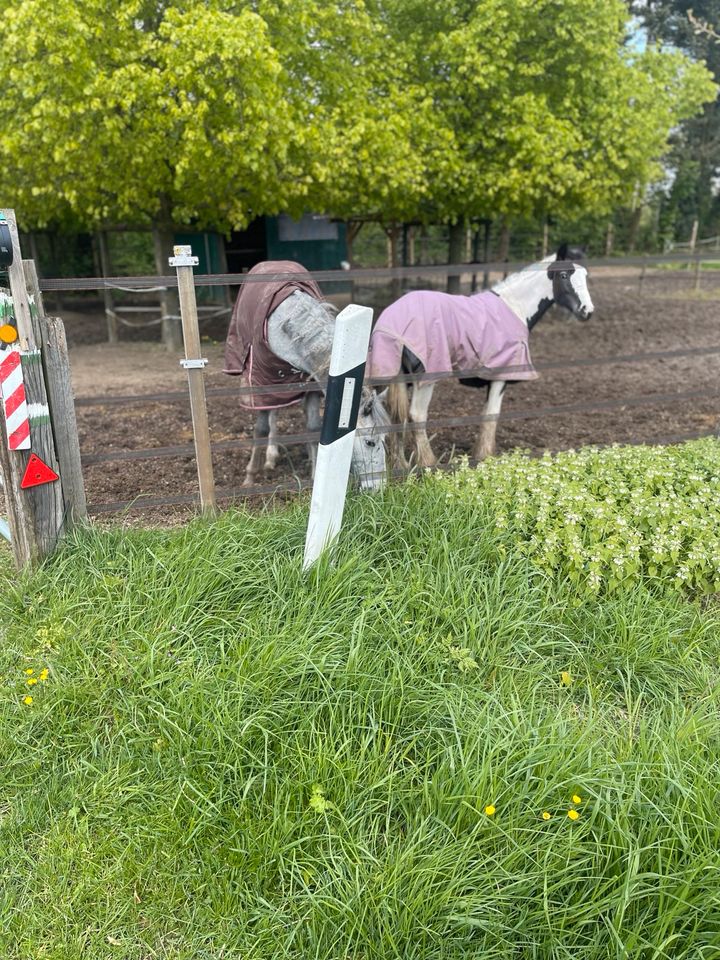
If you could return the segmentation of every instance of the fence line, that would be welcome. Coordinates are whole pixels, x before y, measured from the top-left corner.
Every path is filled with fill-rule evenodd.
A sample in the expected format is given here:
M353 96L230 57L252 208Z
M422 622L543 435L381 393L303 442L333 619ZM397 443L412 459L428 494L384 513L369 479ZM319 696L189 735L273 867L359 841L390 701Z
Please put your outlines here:
M539 371L571 369L579 367L590 367L697 356L720 354L720 344L706 347L650 352L593 358L580 358L541 362L533 366ZM141 403L186 401L188 394L182 391L169 391L164 393L103 396L76 398L74 405L87 407ZM210 389L206 391L207 397L234 397L251 394L316 392L322 388L319 380L303 383L281 384L266 386L246 387L242 386ZM400 374L394 377L378 378L366 378L365 383L369 386L383 386L395 383L434 382L448 380L472 378L482 378L488 371L485 367L467 371L455 371L438 373ZM492 371L495 379L499 371L511 373L517 368L496 368Z
M404 424L393 424L383 428L384 432L392 434L430 429L437 430L451 427L474 426L490 421L532 420L572 413L593 413L626 407L653 406L693 399L712 399L720 397L720 387L715 390L694 391L626 397L616 400L569 404L527 409L495 415L476 415L435 419ZM83 465L137 460L194 457L195 453L193 444L91 454L82 457ZM319 431L294 434L280 434L273 437L246 438L215 442L211 445L214 452L225 452L233 450L267 446L271 444L287 447L318 441ZM376 432L373 427L357 428L357 435L370 435Z
M199 503L199 494L179 494L171 497L143 499L143 494L131 501L116 501L88 505L88 510L93 515L116 513L128 510L149 510L157 507L191 505ZM275 484L259 485L216 491L216 500L241 500L261 496L276 496L282 494L297 494L312 487L312 479L299 478L295 481L288 481ZM624 446L651 446L672 444L718 436L713 430L704 432L671 435L650 439L631 438L616 445ZM425 467L421 472L446 472L458 469L456 464L437 465L432 471ZM592 447L596 449L607 449L617 444L583 444L584 447ZM393 470L393 476L405 476L407 471ZM471 465L478 462L468 458ZM550 452L557 453L564 451L559 449Z
M539 263L528 265L527 261L495 261L440 265L417 265L405 267L353 268L346 270L309 271L313 279L320 282L346 283L350 281L408 279L435 276L443 277L482 273L506 273L524 270L542 270L547 268ZM152 292L177 287L177 278L171 275L163 276L146 275L131 277L46 278L40 281L41 291L86 291L114 289L129 292ZM586 259L581 264L589 269L606 267L643 266L648 267L671 263L695 264L700 255L665 254L650 256ZM293 279L297 274L280 273L256 275L246 273L202 274L194 275L195 286L238 286L248 283ZM703 259L712 260L710 255Z

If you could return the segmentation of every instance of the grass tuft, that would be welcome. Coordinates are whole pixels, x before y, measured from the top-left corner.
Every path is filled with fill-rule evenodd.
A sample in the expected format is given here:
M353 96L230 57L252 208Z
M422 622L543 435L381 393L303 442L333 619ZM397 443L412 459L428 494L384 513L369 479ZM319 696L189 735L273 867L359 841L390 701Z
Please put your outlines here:
M517 533L496 525L497 503L489 493L446 497L445 481L432 479L351 500L337 558L304 577L300 569L307 516L302 505L267 517L234 512L178 530L83 532L32 578L5 578L0 596L0 950L3 957L66 960L124 958L348 958L353 960L494 958L700 958L720 952L718 779L720 607L642 571L599 597L579 588L559 569L543 570L517 544Z

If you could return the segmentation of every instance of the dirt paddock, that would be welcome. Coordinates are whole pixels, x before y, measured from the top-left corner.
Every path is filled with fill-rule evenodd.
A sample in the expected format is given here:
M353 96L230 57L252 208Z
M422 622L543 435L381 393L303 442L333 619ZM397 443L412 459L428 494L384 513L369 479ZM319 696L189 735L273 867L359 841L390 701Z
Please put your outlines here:
M582 358L602 359L637 353L720 347L720 278L704 278L700 295L692 294L690 276L649 275L640 291L637 273L590 276L596 311L591 321L584 324L552 310L530 336L535 365ZM674 393L720 391L720 352L688 357L543 370L538 381L513 385L507 390L503 415L571 404L599 403ZM520 447L538 451L617 442L663 442L678 436L715 430L720 418L720 396L585 412L580 411L499 422L497 437L500 452ZM65 311L76 398L183 391L187 381L176 357L166 353L159 343L140 340L136 331L115 347L99 342L105 330L102 315ZM192 443L189 402L185 400L77 407L82 453L86 455ZM180 459L151 459L88 464L84 472L89 503L96 506L147 497L154 498L196 493L196 462L188 457ZM252 437L252 416L232 397L209 397L210 424L214 442ZM446 382L437 385L430 416L434 419L480 414L485 392ZM207 388L236 387L239 380L222 375L222 340L227 321L206 330ZM235 490L242 484L248 451L217 452L214 460L217 488ZM446 462L451 456L471 452L475 427L434 430L433 446ZM305 446L283 448L279 466L268 482L285 482L309 477ZM146 515L133 512L132 522L169 522L188 511L182 508L156 508ZM295 406L280 414L281 433L300 433L304 428L302 411Z

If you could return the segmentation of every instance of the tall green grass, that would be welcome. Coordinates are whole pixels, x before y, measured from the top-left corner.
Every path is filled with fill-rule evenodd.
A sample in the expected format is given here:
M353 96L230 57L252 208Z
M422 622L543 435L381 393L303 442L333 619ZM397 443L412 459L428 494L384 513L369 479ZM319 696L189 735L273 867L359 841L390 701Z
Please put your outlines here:
M448 958L712 958L720 955L720 816L718 677L720 666L720 611L714 599L697 600L641 578L603 598L578 593L570 582L535 569L496 525L489 498L447 499L441 482L428 481L351 501L337 561L304 578L299 571L307 512L303 506L265 517L234 513L174 531L83 533L47 567L19 583L7 575L0 598L0 956L35 960L317 958L358 960Z

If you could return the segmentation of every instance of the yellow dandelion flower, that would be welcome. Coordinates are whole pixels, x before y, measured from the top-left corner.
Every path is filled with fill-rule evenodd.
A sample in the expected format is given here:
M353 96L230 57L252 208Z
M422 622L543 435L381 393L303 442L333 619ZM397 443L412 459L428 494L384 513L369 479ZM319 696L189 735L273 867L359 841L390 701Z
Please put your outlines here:
M542 819L546 821L550 819L551 818L551 814L546 811L542 813Z
M561 685L568 687L572 684L572 678L569 672L565 671L561 671Z
M573 821L577 820L579 817L579 813L575 810L572 809L567 812L568 819L569 818Z
M582 802L582 798L576 794L572 796L572 802L577 805L581 803Z
M49 672L48 668L44 668L41 672L39 676L39 678L41 682L45 682L48 678L49 674Z
M484 811L487 816L492 816L495 814L496 810L495 806L490 804L485 807Z
M30 678L27 680L27 684L31 686L37 684L38 682L37 678Z
M23 703L26 705L32 705L33 701L33 697L28 695L23 699Z
M25 670L25 674L29 676L30 676L34 673L34 669L30 668L29 668Z

